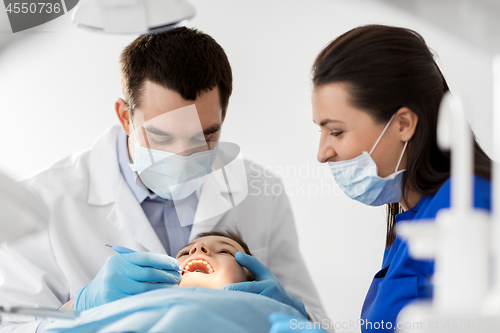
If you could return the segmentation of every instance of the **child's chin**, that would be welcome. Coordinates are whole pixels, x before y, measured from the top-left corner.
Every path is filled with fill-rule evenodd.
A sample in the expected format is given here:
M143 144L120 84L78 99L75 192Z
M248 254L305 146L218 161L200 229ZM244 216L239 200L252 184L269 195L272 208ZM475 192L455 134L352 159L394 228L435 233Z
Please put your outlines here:
M208 274L194 273L197 275L185 276L184 275L179 285L179 287L200 287L207 288L216 289L219 287L215 285L214 284L213 277L209 276L212 274Z

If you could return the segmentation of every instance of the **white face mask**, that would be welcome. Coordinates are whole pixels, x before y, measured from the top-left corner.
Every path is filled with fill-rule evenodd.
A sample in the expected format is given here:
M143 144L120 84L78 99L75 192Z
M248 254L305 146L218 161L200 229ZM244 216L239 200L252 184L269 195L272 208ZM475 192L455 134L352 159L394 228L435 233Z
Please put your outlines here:
M170 200L180 200L186 198L200 188L208 174L212 172L213 165L218 151L218 146L210 150L194 153L189 156L182 156L169 152L151 149L143 147L138 143L134 127L132 125L135 141L134 145L135 149L135 154L134 163L130 165L133 171L137 172L142 182L152 191L162 198Z
M408 143L406 141L396 167L395 172L383 178L378 175L377 167L371 155L392 121L395 115L393 115L386 126L369 153L365 151L360 155L353 159L345 161L331 162L329 164L330 169L337 183L341 188L350 198L371 206L379 206L385 204L399 202L402 196L402 178L404 170L397 171Z

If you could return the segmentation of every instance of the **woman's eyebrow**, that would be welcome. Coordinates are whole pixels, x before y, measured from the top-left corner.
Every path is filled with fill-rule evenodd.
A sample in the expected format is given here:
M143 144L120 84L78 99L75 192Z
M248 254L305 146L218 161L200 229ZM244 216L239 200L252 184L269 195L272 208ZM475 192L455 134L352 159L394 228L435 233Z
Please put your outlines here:
M320 124L320 126L324 126L329 123L344 123L344 122L339 120L325 119L327 120L323 120Z

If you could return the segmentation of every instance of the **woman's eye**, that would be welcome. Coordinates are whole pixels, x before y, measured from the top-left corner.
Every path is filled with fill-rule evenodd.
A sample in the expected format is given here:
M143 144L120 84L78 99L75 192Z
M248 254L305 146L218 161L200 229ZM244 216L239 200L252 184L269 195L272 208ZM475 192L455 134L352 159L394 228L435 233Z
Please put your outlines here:
M330 134L337 137L341 135L342 133L343 135L343 131L339 131L335 132L331 132Z

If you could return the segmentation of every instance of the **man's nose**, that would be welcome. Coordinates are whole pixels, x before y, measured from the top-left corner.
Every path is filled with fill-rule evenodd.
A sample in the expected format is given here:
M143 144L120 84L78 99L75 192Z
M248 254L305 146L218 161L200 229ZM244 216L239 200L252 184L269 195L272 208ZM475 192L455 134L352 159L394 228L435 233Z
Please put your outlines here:
M177 155L184 156L189 156L194 153L201 151L209 149L207 148L207 144L194 144L190 142L184 142L180 140L179 141L179 142L171 148L171 152Z
M201 253L209 256L210 252L208 248L204 243L200 242L201 243L195 243L189 254L192 255L196 253Z

